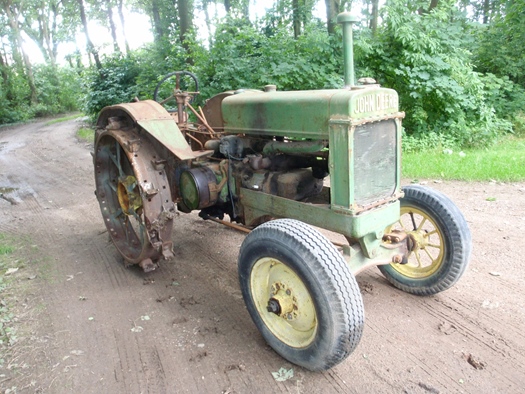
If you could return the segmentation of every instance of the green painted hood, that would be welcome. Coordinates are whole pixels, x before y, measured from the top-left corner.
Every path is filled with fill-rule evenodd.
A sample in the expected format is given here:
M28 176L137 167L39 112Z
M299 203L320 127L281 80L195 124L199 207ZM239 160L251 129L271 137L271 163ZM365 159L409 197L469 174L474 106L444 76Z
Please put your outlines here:
M226 133L262 134L302 138L328 139L329 127L329 119L337 119L343 121L356 121L366 118L381 118L398 112L398 94L393 90L374 85L350 89L278 92L247 91L232 95L223 99L221 108Z

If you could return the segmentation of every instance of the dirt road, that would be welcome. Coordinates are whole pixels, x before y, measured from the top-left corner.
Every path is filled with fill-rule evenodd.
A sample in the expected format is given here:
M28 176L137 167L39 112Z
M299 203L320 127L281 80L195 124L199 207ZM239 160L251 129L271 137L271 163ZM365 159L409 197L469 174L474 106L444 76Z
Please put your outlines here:
M525 386L525 256L521 249L525 220L525 184L427 182L450 196L464 212L473 235L473 258L465 275L455 287L436 296L425 298L408 295L391 287L375 268L357 276L365 304L366 324L363 339L355 352L344 362L326 373L313 373L284 361L265 344L244 307L237 279L236 258L244 235L192 215L179 215L174 231L175 260L146 275L137 267L126 268L107 236L95 198L90 148L74 139L78 123L71 121L50 126L36 123L0 130L0 232L15 238L21 247L16 254L18 270L14 275L18 293L9 294L13 310L17 315L18 340L0 373L0 392L55 393L304 393L522 393ZM293 369L293 377L283 382L276 381L271 372Z

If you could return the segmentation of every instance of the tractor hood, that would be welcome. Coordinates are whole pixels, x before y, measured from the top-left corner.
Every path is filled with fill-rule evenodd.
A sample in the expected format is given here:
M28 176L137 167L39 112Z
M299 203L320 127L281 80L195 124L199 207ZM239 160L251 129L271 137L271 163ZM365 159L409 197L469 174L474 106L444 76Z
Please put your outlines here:
M329 120L345 121L353 123L365 120L371 121L378 120L386 116L398 113L398 95L393 89L380 88L377 84L341 90L298 91L274 91L270 92L256 91L242 91L224 98L221 107L225 132L237 134L252 134L315 139L328 139L329 127Z

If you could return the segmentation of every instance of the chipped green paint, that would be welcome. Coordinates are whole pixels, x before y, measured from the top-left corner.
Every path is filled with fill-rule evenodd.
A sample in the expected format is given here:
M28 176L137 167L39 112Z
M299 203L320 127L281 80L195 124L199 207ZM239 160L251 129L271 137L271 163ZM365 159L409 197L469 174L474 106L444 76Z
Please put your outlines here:
M381 88L377 85L372 85L343 90L335 90L276 92L250 91L242 92L225 98L222 102L222 111L226 133L235 134L239 133L327 140L329 136L329 120L334 119L358 120L373 118L379 119L387 115L398 113L398 95L394 90Z

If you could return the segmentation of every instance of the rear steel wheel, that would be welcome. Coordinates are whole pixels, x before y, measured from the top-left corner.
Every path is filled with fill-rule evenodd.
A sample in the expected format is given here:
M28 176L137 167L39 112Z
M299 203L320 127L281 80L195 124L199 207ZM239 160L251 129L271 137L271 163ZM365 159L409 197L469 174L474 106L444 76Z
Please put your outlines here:
M107 230L116 247L129 264L139 264L146 272L155 269L156 260L172 258L171 230L174 213L174 205L171 199L169 184L163 166L154 164L161 162L157 157L152 146L133 129L101 131L97 138L94 157L95 169L96 193Z
M447 289L457 282L467 267L470 258L471 246L471 237L466 221L459 210L448 197L437 191L417 185L413 185L403 188L405 195L401 200L400 220L394 225L387 229L386 232L397 230L407 233L409 239L410 251L407 257L407 264L393 264L378 266L380 270L393 285L409 293L420 295L431 295Z
M247 308L255 324L269 345L285 359L314 371L326 370L343 361L356 347L360 340L364 325L364 310L359 288L344 259L334 246L318 231L299 221L288 219L278 219L260 225L247 236L241 247L238 263L240 285Z

